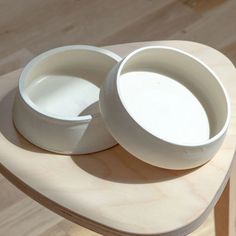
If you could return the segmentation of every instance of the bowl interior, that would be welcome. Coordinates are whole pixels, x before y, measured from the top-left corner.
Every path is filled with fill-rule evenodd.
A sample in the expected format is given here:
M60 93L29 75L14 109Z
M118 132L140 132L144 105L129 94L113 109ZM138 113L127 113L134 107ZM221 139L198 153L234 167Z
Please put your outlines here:
M227 99L223 87L214 74L203 64L195 58L178 50L170 48L149 48L135 53L126 59L120 69L118 80L118 89L122 103L133 119L142 127L153 135L158 137L166 141L181 145L196 145L204 143L218 134L223 128L227 120L228 110Z
M48 115L67 118L71 118L79 116L92 115L99 112L98 106L98 102L100 86L110 69L117 63L117 59L107 54L102 51L73 48L68 48L70 49L62 48L52 50L39 56L28 65L22 75L21 88L22 93L42 112Z

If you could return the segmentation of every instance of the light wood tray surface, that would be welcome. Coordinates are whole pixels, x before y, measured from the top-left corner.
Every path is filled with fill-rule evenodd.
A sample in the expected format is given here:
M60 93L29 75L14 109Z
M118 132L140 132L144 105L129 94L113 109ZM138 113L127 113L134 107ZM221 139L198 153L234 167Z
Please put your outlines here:
M163 45L174 46L196 56L206 63L221 79L231 99L232 113L231 123L224 142L216 156L209 162L203 166L192 170L180 171L170 171L151 166L140 161L128 153L118 145L108 150L90 155L71 156L59 155L47 152L32 145L16 132L12 122L12 105L21 69L0 77L0 170L11 182L34 199L48 208L70 220L90 229L106 235L158 235L162 234L169 235L183 235L191 232L202 223L214 206L220 196L229 177L236 145L236 70L230 61L222 54L214 49L197 43L181 41L157 41L117 45L106 47L122 56L126 55L133 50L142 46L153 45Z

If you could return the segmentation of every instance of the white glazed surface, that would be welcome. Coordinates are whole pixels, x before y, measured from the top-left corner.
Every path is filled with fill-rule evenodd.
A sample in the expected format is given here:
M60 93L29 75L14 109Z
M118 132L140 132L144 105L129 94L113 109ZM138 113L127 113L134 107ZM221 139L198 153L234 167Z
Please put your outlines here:
M14 106L13 117L14 122L17 129L22 135L32 143L42 148L53 152L67 154L84 154L103 150L115 145L117 143L107 130L101 117L98 106L99 91L101 85L107 74L110 70L121 58L110 51L90 46L77 45L58 48L48 51L36 57L24 68L19 81L19 89L17 93Z
M193 93L180 83L164 75L152 72L142 72L138 71L136 72L129 72L121 75L120 88L121 95L125 106L132 117L135 117L137 122L149 132L154 135L165 138L169 138L173 141L177 140L182 143L190 143L205 141L209 138L210 130L208 118L205 110Z
M224 138L229 123L230 113L229 101L226 93L221 83L215 74L206 66L196 58L182 51L173 48L156 46L139 49L130 54L115 67L104 82L100 92L100 105L102 114L108 128L115 138L125 149L138 158L150 164L169 169L184 169L193 168L203 164L212 158L220 146Z
M82 112L84 116L88 107L93 106L94 108L93 114L98 113L98 109L95 110L95 106L93 104L98 101L99 93L100 88L88 81L79 77L62 75L46 75L36 79L26 88L26 92L28 96L31 100L40 110L52 115L64 117L76 117L81 115ZM90 115L92 113L88 112L86 115Z

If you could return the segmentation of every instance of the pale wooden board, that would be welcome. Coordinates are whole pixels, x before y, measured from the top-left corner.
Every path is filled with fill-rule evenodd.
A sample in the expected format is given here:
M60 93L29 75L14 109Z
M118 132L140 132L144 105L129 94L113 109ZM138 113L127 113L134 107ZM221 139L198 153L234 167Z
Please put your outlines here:
M222 49L227 46L236 41L236 37L235 30L235 26L234 22L236 21L236 13L235 15L236 7L235 0L229 0L217 8L217 7L208 12L201 17L192 24L173 34L168 37L168 39L172 39L189 40L207 44L218 49Z
M134 41L144 41L152 39L163 39L167 38L176 33L180 31L184 28L191 25L196 21L200 19L201 15L196 12L188 7L177 1L173 1L169 4L165 4L162 8L157 9L144 17L137 20L132 24L130 23L116 32L111 32L107 37L103 39L98 42L99 45L107 45L117 43L121 43L130 42L130 38L134 39Z
M22 49L17 51L5 57L0 60L0 75L2 75L8 73L12 71L20 68L25 65L26 62L33 58L33 54L28 50L24 48Z
M35 236L40 234L49 228L61 221L61 217L58 216L52 213L49 214L46 208L43 208L36 202L28 198L25 198L8 208L0 212L0 228L1 236L12 236L10 235L20 236L18 235L26 236L28 235ZM11 230L9 232L9 225L11 226ZM20 231L19 233L19 229L21 229Z
M9 184L8 180L1 175L0 178L0 193L1 191L0 200L0 214L1 214L3 210L7 209L17 202L25 198L25 194L24 194L20 191L16 191L15 187L11 184ZM1 232L0 234L1 236Z
M192 53L200 58L214 70L222 80L231 98L233 111L231 124L225 141L221 149L211 162L197 169L188 171L169 171L150 166L134 158L119 146L96 154L72 157L52 154L46 152L33 146L16 133L11 120L11 111L14 92L9 92L15 89L20 70L0 78L0 129L1 133L0 140L0 158L2 166L1 170L13 183L42 204L65 217L93 230L105 234L109 233L115 235L135 233L140 234L153 234L158 235L166 231L166 235L180 235L191 232L202 223L218 199L229 176L229 171L233 158L235 147L236 128L235 109L236 96L235 92L236 84L236 72L230 61L221 54L213 49L198 44L178 41L172 42L155 42L120 45L109 47L123 56L137 47L148 45L172 45Z
M19 50L19 48L25 47L35 54L39 53L48 49L67 44L97 44L108 36L122 29L126 26L134 23L140 19L162 8L176 0L155 1L157 0L123 0L119 1L115 0L94 0L90 1L86 0L50 0L44 1L26 0L22 1L8 0L0 0L0 58L13 52Z
M228 0L207 0L209 1L201 0L180 0L182 3L189 7L194 9L195 10L199 12L203 12L208 11L215 8L215 7L219 6L227 1Z
M236 62L236 46L235 42L227 43L229 39L235 38L234 24L236 17L233 11L236 0L179 0L187 6L177 10L176 6L181 6L173 1L159 1L153 0L154 4L149 4L151 1L141 0L143 1L122 0L121 4L118 0L99 0L87 1L67 0L69 1L59 0L38 1L32 0L17 1L11 0L0 0L0 17L1 21L0 34L0 60L5 61L6 56L13 59L6 64L0 66L0 73L9 71L16 68L14 58L10 56L19 50L26 48L37 54L47 49L62 45L74 43L78 44L85 43L102 44L107 40L112 44L120 42L126 42L139 41L143 38L150 40L164 39L166 36L171 37L176 31L187 33L181 39L188 39L197 40L216 47L227 54L234 63ZM51 236L66 236L85 235L85 232L81 233L80 227L63 219L63 230L60 225L48 233L46 229L44 235ZM0 201L8 207L12 204L16 203L22 199L14 196L21 195L17 189L12 186L5 180L0 191ZM211 236L214 235L212 224L214 225L212 221L209 221L193 233L199 236ZM18 236L21 236L24 231L21 227L27 227L27 222L22 216L18 223L13 226L18 229ZM129 16L125 20L116 18L116 21L109 20L115 15L110 13L115 11L124 13ZM8 221L8 236L16 236L12 233L11 221ZM190 11L186 11L186 7L190 7L193 11L197 11L199 17L194 17L195 13ZM196 38L190 33L186 29L193 31L195 27L198 27L195 34ZM20 58L20 64L27 63L28 58ZM106 10L102 10L97 14L94 13L97 6ZM135 13L144 8L146 13L139 15ZM126 11L126 5L130 9L128 5L132 6L133 11ZM201 23L201 28L194 24L196 20ZM33 217L35 221L40 221L35 213ZM73 231L68 229L69 225L73 225ZM87 231L87 236L96 234ZM140 31L140 34L134 34L133 31ZM89 27L86 26L87 19L89 19ZM223 48L219 46L222 44L227 46ZM119 37L112 37L113 33ZM96 20L91 20L88 18L95 18ZM103 32L99 31L102 26ZM188 12L193 15L184 14ZM126 27L133 30L128 31ZM221 7L223 10L218 13ZM126 34L119 34L124 31ZM16 57L21 56L17 53ZM145 7L149 6L149 10ZM207 22L211 19L210 23Z

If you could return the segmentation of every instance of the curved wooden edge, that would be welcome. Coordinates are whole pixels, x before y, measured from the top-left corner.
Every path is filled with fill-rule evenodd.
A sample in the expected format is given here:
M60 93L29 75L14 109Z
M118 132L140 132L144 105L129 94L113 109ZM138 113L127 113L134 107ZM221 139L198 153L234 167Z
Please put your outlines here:
M160 40L158 41L150 41L134 42L122 44L109 45L103 46L103 47L116 53L121 56L124 56L128 54L132 51L137 49L137 48L149 46L164 44L168 44L170 47L169 43L171 43L173 47L175 46L179 46L180 42L182 45L182 50L186 50L184 49L191 47L194 43L197 47L198 46L204 47L217 52L217 53L222 55L228 62L230 64L235 68L236 68L236 67L228 57L220 51L213 47L209 45L204 44L189 40ZM131 49L127 50L127 48L128 47Z
M61 216L70 221L80 225L88 229L103 235L112 236L144 236L144 234L140 234L128 232L121 231L91 220L78 214L77 214L46 197L26 184L21 180L13 174L0 163L0 173L14 185L28 196L37 202L53 212ZM145 236L175 236L173 235L180 236L187 235L197 229L206 219L211 211L217 203L221 196L228 182L232 168L230 168L217 194L217 195L209 205L209 207L201 214L202 215L188 224L180 228L173 231L160 233L161 234L145 234Z
M28 196L37 202L53 212L73 222L91 230L104 235L112 235L116 236L131 235L124 232L119 232L113 229L96 222L93 221L87 218L77 214L53 201L32 188L17 177L13 174L0 163L0 173L14 185Z
M72 222L77 224L83 227L105 236L175 236L173 235L180 236L187 235L192 232L196 229L204 222L208 215L210 211L206 210L206 214L196 222L197 221L193 221L196 223L194 228L188 228L192 223L189 224L183 227L178 229L178 231L174 231L166 232L155 234L140 234L122 231L117 229L113 228L107 226L89 219L83 216L79 215L48 198L26 184L12 173L0 163L0 173L9 181L20 190L32 199L53 212Z

